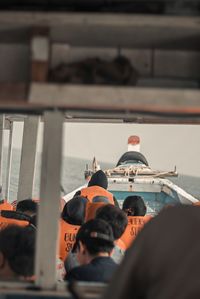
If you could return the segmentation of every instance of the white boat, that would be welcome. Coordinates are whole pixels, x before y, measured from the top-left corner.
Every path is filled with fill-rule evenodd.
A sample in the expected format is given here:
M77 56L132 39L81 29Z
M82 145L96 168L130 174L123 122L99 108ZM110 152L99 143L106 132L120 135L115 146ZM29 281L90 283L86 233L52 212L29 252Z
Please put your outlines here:
M173 171L161 171L152 169L149 165L144 155L140 153L140 140L138 136L130 136L128 143L128 151L122 155L117 164L116 167L104 171L108 179L108 189L118 201L120 205L127 196L134 195L138 195L143 198L147 206L147 213L153 215L159 212L164 206L178 204L192 204L199 201L195 197L188 193L184 190L168 179L168 177L177 177L178 174L175 168ZM85 170L85 178L87 178L99 168L96 164L96 159L93 163L93 170ZM66 201L70 200L77 191L86 186L84 185L71 192L64 197Z

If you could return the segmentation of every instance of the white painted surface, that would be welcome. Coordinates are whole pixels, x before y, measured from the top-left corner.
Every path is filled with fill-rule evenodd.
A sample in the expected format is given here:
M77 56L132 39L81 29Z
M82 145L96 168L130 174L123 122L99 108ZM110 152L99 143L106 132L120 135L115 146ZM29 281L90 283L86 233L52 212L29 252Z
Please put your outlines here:
M49 52L49 41L47 37L39 36L34 36L31 41L32 61L37 61L44 62L48 60Z
M4 128L5 118L3 114L1 114L0 117L0 186L2 186L3 179L2 181L3 173L3 158L4 160L3 154L4 138Z
M13 122L10 122L9 136L8 153L7 161L6 178L6 185L5 194L5 198L9 200L10 183L11 175L12 159L13 142Z
M38 129L40 118L39 116L30 116L24 120L24 125L23 138L22 147L21 162L20 166L19 179L18 192L17 197L17 201L23 200L27 198L32 198L34 183L35 168L36 160L37 147Z
M60 208L60 192L61 172L62 150L62 140L63 118L63 113L56 111L47 112L44 115L44 137L42 159L41 179L40 200L39 215L38 224L35 265L36 284L44 289L56 289L56 262L58 243L58 235Z

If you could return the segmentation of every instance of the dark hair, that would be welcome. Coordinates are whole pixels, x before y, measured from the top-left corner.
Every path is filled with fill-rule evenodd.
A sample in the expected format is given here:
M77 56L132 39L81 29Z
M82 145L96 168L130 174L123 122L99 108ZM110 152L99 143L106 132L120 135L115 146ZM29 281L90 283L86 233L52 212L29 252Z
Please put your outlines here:
M129 196L124 200L122 209L124 210L128 217L129 216L145 216L147 208L142 197L138 196L134 195L136 196Z
M34 263L35 241L35 230L30 227L21 227L19 226L11 225L0 231L0 250L7 261L9 265L13 272L20 276L32 276L34 273Z
M81 225L84 223L85 215L86 204L88 200L85 197L77 196L67 202L64 207L61 215L62 219L70 224L77 225Z
M114 239L112 229L110 225L108 223L101 219L93 219L89 221L82 225L77 234L76 238L76 242L74 247L77 248L79 245L79 241L81 241L86 247L88 251L91 255L95 255L99 253L104 252L110 253L114 247Z
M31 199L26 199L24 200L23 200L17 203L16 210L17 211L24 213L24 212L29 211L33 213L37 213L37 208L38 204Z
M128 220L126 214L119 208L113 205L109 204L98 209L96 213L96 219L102 219L106 221L112 227L114 238L115 240L119 239L125 230L128 223Z
M103 171L101 170L99 170L93 174L89 182L88 183L88 187L93 186L99 186L105 189L107 189L108 185L108 182L107 177Z

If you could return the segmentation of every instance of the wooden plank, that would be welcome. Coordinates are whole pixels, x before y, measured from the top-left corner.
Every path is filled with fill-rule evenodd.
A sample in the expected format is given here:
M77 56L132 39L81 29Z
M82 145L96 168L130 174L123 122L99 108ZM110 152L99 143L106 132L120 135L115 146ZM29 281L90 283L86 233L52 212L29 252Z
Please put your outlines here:
M35 169L37 149L38 125L39 127L40 117L38 116L29 116L29 117L25 119L24 124L23 138L22 145L22 150L20 167L19 178L18 190L17 199L18 202L27 198L32 198L33 194L34 182Z
M2 25L1 29L5 29L10 24L15 25L15 29L16 27L29 25L36 27L60 26L61 25L63 26L71 24L80 25L80 24L91 25L99 25L124 26L122 27L133 26L143 27L150 26L162 27L165 28L167 24L169 28L176 27L196 29L200 30L199 27L199 17L185 16L173 16L147 15L121 14L108 13L104 14L100 13L74 13L48 12L48 14L45 12L18 12L0 11L0 22Z
M5 104L6 104L6 102L12 102L12 101L16 102L16 106L17 104L17 102L26 100L27 92L27 87L25 83L0 83L0 104L1 102ZM8 105L9 107L9 103L7 103L7 107Z
M62 146L63 112L55 111L45 112L44 117L44 137L42 159L41 179L40 200L39 215L38 224L35 265L36 271L36 284L44 289L54 289L56 286L56 264L58 233L58 226L60 210L60 192L61 170ZM44 237L48 235L48 238Z
M183 51L179 50L175 51L175 50L171 51L163 50L155 50L154 55L154 76L161 77L177 78L192 79L200 79L200 63L198 63L200 60L200 52L196 51Z
M72 45L81 46L129 47L146 48L158 47L167 48L178 48L182 47L188 49L200 48L199 34L200 35L199 17L195 17L146 15L116 14L88 13L64 13L20 12L4 12L0 12L0 40L12 41L12 39L16 41L16 36L18 36L18 40L22 42L28 42L27 30L31 27L42 26L49 26L51 41L54 42L68 43ZM8 33L10 29L11 34Z
M30 89L29 102L33 104L42 104L46 106L57 107L62 107L68 109L74 109L93 110L97 109L101 110L130 111L146 111L153 112L151 111L171 112L200 113L200 90L196 89L152 88L130 87L119 87L97 86L66 85L52 84L32 84Z

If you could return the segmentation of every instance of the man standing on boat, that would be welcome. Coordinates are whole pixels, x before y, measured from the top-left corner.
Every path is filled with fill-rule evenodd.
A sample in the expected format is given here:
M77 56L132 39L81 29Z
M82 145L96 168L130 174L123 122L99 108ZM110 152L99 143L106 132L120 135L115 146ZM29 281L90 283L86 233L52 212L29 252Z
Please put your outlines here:
M108 182L106 175L102 170L99 170L93 174L89 182L87 187L82 189L75 194L76 195L81 195L81 196L86 198L91 202L92 202L94 197L99 196L103 196L108 198L109 202L109 203L114 204L114 199L112 193L111 194L108 190L107 192Z

